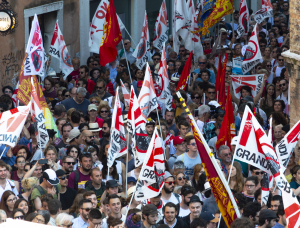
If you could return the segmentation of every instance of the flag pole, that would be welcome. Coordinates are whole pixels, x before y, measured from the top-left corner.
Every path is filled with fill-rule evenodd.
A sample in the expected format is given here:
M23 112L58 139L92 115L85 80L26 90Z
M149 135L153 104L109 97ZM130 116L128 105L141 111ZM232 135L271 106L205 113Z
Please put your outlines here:
M205 101L205 97L206 99L205 94L206 93L203 93L204 99L204 106L206 104Z
M156 111L158 119L159 126L160 130L160 135L163 140L162 134L162 131L160 123L160 121L158 111L156 106ZM165 150L163 146L164 158L166 162L166 159Z
M126 60L127 61L126 64L129 72L131 83L132 85L132 79L129 67L127 62L129 62L127 58L127 56L123 41L123 40L122 38L122 43L123 47Z
M127 177L128 173L127 175L128 171L128 160L129 146L129 132L128 132L127 147L126 163L126 184L125 188L126 192L126 200L127 198L127 185L128 185L127 181Z
M6 145L1 154L0 159L1 159L7 147L7 145Z
M136 186L135 189L133 193L129 203L128 206L128 210L126 210L125 218L127 218L128 212L130 208L133 198L136 192ZM125 225L126 219L125 219L122 225L122 227ZM139 178L137 181L138 184L139 180Z
M124 24L124 28L128 35L134 44L136 48L136 46L137 46L130 34L126 28Z
M235 199L227 182L220 168L216 168L216 172L217 172L219 177L224 185L225 188L228 193L229 196L231 201L232 201L232 205L235 210L237 217L240 218L241 216L237 205ZM202 142L206 142L205 139L201 133L198 126L190 112L188 112L188 115L196 130L199 134L199 136ZM215 158L213 154L207 152L210 151L210 149L207 144L208 143L203 143L204 148L205 146L206 152L208 154L212 163L214 166L215 167L219 167L218 163L217 163ZM176 94L180 100L185 106L185 104L181 95L180 92L177 92Z

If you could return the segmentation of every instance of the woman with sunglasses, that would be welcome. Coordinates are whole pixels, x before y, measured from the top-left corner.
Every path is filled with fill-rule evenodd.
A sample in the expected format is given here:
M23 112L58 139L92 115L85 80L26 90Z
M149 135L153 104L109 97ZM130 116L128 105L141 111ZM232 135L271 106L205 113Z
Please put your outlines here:
M186 184L187 184L187 179L184 173L185 172L179 171L174 173L175 177L175 187L178 186L182 186Z
M68 89L64 89L62 92L62 96L63 100L65 100L69 98L70 98L70 93Z
M201 101L200 103L202 96L199 91L193 91L191 94L191 98L193 102L199 106L201 105Z
M6 190L3 194L0 203L0 209L4 210L6 213L8 218L12 218L12 214L15 202L16 202L17 198L13 192L9 190Z
M104 103L106 104L100 104L100 106L98 108L98 113L99 117L103 120L109 119L110 117L110 106L109 108L108 104Z
M229 165L229 171L231 168L231 171L229 183L230 189L231 189L233 193L238 193L242 192L244 183L244 177L243 177L240 163L234 161L233 166ZM228 181L229 173L228 171L226 178Z
M18 209L18 208L14 210L12 214L12 218L15 219L20 220L24 220L25 218L25 214L23 210L22 209Z
M268 119L273 111L274 113L274 102L276 98L275 90L275 86L272 84L268 84L264 93L263 98L262 96L259 106L260 110L261 109L266 113L267 117Z

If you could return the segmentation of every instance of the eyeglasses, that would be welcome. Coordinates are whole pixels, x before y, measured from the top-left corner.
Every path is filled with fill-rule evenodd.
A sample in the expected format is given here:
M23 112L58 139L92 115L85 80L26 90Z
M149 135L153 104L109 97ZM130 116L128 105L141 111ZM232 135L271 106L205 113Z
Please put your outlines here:
M174 64L167 64L170 66L174 66Z
M215 94L215 92L208 92L208 94Z
M59 177L59 179L63 180L68 179L68 176L62 176L64 177Z
M104 130L108 129L108 127L102 127L103 131Z
M102 113L108 113L108 111L106 110L104 111L99 111Z
M160 58L153 58L154 61L160 61Z
M22 219L23 221L24 217L22 214L21 216L17 216L13 218L16 219Z
M196 146L196 143L189 143L191 144L187 144L189 145Z
M256 175L261 175L259 174L263 175L264 173L264 171L258 172L260 171L256 171L255 174Z
M124 43L124 45L127 45L131 42L126 42L128 43Z
M36 217L33 219L38 223L44 224L46 222L44 220L40 219L39 219Z
M65 163L68 165L72 165L70 164L74 165L77 163L75 162L62 162ZM73 152L74 152L74 151L73 150ZM77 152L77 151L76 150L76 152Z
M279 87L285 86L287 84L285 83L281 84L279 84Z
M272 65L265 65L268 67L272 67Z
M85 136L91 139L95 137L94 135L90 136Z
M28 172L28 169L24 169L25 172Z
M227 73L231 73L231 70L226 70Z
M170 185L175 185L175 181L172 182L173 181L168 182L164 182Z
M97 85L96 89L103 89L105 87L98 87Z
M88 212L92 209L90 208L81 208L81 209L86 211L87 212Z
M255 187L255 185L245 185L246 188L250 188Z
M17 197L15 197L12 199L6 200L10 203L17 200Z
M284 61L284 59L278 59L278 61Z
M185 52L185 50L179 50L179 52Z
M225 157L230 156L231 156L231 153L227 153L229 154L224 154Z
M186 177L184 175L183 177L179 177L178 180L181 181L182 179L186 180Z
M199 96L193 96L190 98L195 99L199 99L201 97Z
M206 62L198 62L200 66L200 64L206 64Z
M25 164L27 162L23 161L21 162L16 162L19 164Z
M95 64L91 64L94 66L98 66L98 64L96 62Z

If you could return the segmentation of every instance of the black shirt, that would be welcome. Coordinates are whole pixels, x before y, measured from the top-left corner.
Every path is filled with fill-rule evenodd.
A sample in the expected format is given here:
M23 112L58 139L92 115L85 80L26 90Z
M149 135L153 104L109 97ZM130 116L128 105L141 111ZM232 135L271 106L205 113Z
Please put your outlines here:
M190 226L191 225L187 225L182 219L178 218L177 217L177 221L176 224L172 227L175 228L189 228ZM160 224L164 224L164 219L163 219L158 222L159 226Z
M66 210L70 208L72 205L77 193L75 190L68 187L66 187L67 189L65 193L60 193L59 196L60 201L62 205L62 210Z

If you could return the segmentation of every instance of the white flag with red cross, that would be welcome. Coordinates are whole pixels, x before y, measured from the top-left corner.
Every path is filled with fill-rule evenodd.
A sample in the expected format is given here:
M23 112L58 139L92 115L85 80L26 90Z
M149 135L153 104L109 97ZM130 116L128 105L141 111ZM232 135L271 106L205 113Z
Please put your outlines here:
M56 22L56 23L53 36L51 42L51 44L49 54L54 57L58 59L59 59L60 64L60 68L62 71L64 81L67 77L74 69L72 65L71 57L70 56L64 40L63 36L59 27L58 22Z
M169 29L168 18L167 10L165 0L163 0L154 28L154 35L153 42L153 46L161 50L163 49L163 45L168 39L168 33Z
M249 11L248 9L246 0L241 0L240 5L239 19L238 21L237 34L238 34L237 38L239 38L244 35L248 33L249 29Z
M160 137L158 135L157 129L155 128L150 144L147 151L141 171L136 185L136 189L135 200L140 201L152 198L158 196L162 189L165 181L164 175L165 175L165 162L163 154L163 150Z
M254 20L259 24L263 22L266 18L274 16L273 15L273 8L271 3L270 0L262 0L262 9L261 9L254 13Z
M121 79L120 78L120 82L121 86L124 99L125 103L125 106L129 106L130 104L130 94L127 89L123 83Z

